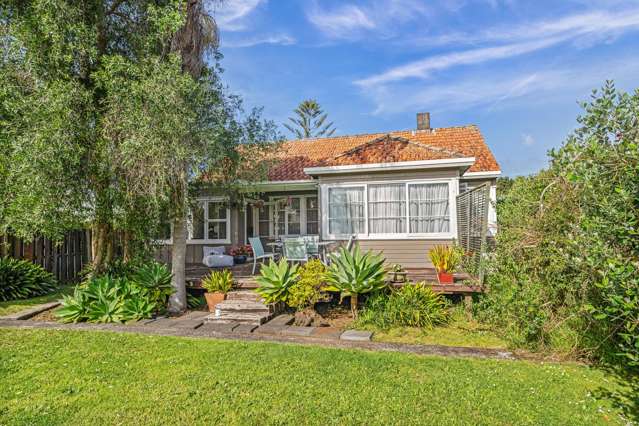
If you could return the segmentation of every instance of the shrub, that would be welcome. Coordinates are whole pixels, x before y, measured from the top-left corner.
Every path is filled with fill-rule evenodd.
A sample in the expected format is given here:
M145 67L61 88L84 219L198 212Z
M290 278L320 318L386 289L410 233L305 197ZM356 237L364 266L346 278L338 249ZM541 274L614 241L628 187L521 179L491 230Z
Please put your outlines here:
M41 267L28 261L6 257L0 259L0 301L23 299L34 297L46 294L55 290L57 286L54 276L46 271Z
M232 274L230 270L224 269L226 270L215 271L211 271L209 275L202 279L201 285L207 292L212 293L222 293L226 294L233 288L234 282Z
M63 297L62 307L55 314L64 322L78 322L83 321L100 323L125 322L149 318L155 313L165 311L168 298L174 291L170 285L171 275L166 266L156 263L142 266L132 272L132 279L105 275L90 279L75 287L73 295Z
M290 287L287 302L288 305L300 311L313 307L316 303L322 299L322 289L325 285L326 279L326 268L318 259L312 259L299 268L299 279Z
M461 264L463 256L463 250L458 246L435 245L429 252L429 257L437 272L450 273L455 272L459 265Z
M260 275L256 280L259 285L257 291L264 299L268 303L283 302L287 302L289 295L289 291L291 287L299 277L298 269L298 265L290 265L285 258L281 258L279 262L270 261L268 265L263 265L260 270Z
M595 93L591 102L584 105L585 114L577 120L582 124L558 150L550 151L550 167L534 176L513 180L510 191L500 194L497 206L500 225L495 252L491 256L487 279L489 291L479 306L480 317L497 325L512 343L534 349L564 349L569 345L574 355L591 359L600 359L639 369L639 209L639 172L639 128L637 124L639 113L639 91L632 95L617 92L612 84L608 82L601 94Z
M392 291L390 294L379 292L368 299L358 319L358 323L362 325L373 325L385 329L402 326L430 328L447 322L449 318L448 303L442 296L436 293L424 283L406 285L399 289Z
M357 317L357 311L358 295L376 291L386 287L385 277L386 273L383 266L385 259L379 255L376 255L369 251L363 254L360 251L359 247L356 246L352 253L348 250L342 247L339 252L330 255L331 260L331 264L327 272L327 281L333 288L342 293L342 297L350 296L351 308L354 317Z

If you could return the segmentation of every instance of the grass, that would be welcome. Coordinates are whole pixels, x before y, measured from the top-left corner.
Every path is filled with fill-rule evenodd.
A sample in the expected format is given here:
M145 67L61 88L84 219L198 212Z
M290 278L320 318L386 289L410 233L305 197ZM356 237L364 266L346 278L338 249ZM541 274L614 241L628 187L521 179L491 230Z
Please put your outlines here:
M488 327L474 320L467 318L463 306L452 309L451 314L451 320L448 324L434 327L432 329L412 327L395 327L385 330L374 326L368 325L361 327L375 332L373 336L373 340L400 343L457 346L488 348L507 348L508 344Z
M541 364L519 361L440 358L397 353L381 353L258 342L240 342L99 332L0 329L0 424L92 424L481 424L623 424L614 401L629 393L627 386L602 371L578 365Z
M73 290L74 286L65 286L67 287L62 287L56 292L45 295L27 299L0 302L0 316L10 315L32 307L41 304L52 302L61 299L63 294L70 294Z

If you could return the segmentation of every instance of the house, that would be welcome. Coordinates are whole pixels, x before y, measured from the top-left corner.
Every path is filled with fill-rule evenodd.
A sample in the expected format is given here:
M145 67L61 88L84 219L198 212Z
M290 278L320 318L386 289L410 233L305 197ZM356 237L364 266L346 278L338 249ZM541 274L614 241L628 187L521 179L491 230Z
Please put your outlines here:
M198 263L202 260L202 246L244 244L250 236L259 236L266 242L280 236L319 235L322 240L347 240L352 234L361 248L383 251L388 263L399 263L408 268L428 267L427 252L432 245L450 243L457 236L456 195L484 183L491 184L491 198L495 198L495 182L500 173L500 168L478 128L474 125L444 128L430 128L429 113L419 113L417 129L390 132L287 141L280 146L278 160L269 170L268 180L257 184L262 195L260 199L232 209L224 198L213 196L202 197L199 210L190 224L186 263ZM495 231L496 217L493 205L489 213L489 229Z

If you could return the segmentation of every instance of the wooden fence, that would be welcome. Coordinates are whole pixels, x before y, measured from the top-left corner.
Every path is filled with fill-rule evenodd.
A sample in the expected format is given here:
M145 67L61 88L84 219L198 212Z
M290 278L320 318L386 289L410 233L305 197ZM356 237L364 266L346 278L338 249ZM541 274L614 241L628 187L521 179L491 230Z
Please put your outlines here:
M55 276L59 282L76 282L79 278L79 274L86 263L90 262L90 235L88 231L81 230L69 232L60 242L54 242L46 238L40 237L27 241L8 235L0 236L1 254L16 258L28 260L41 266Z

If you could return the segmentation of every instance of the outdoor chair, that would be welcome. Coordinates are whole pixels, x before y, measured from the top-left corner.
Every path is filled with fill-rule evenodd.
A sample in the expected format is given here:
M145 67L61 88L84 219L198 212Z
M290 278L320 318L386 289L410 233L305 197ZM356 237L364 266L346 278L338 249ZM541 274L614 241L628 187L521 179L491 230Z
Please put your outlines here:
M263 246L259 237L253 237L248 239L251 246L253 253L253 264L254 262L252 274L255 274L257 264L257 260L262 259L275 259L276 255L275 253L265 252Z
M307 262L309 258L309 254L307 248L306 241L302 238L288 238L283 241L283 253L287 260L293 262Z
M353 245L354 245L355 235L351 235L348 240L344 248L349 251L352 251ZM326 263L330 265L331 257L332 256L337 256L339 257L340 252L338 251L334 251L330 253L331 256L327 256Z
M320 254L319 245L319 236L304 236L303 239L306 244L306 246L307 252L309 257L312 257L319 258Z

